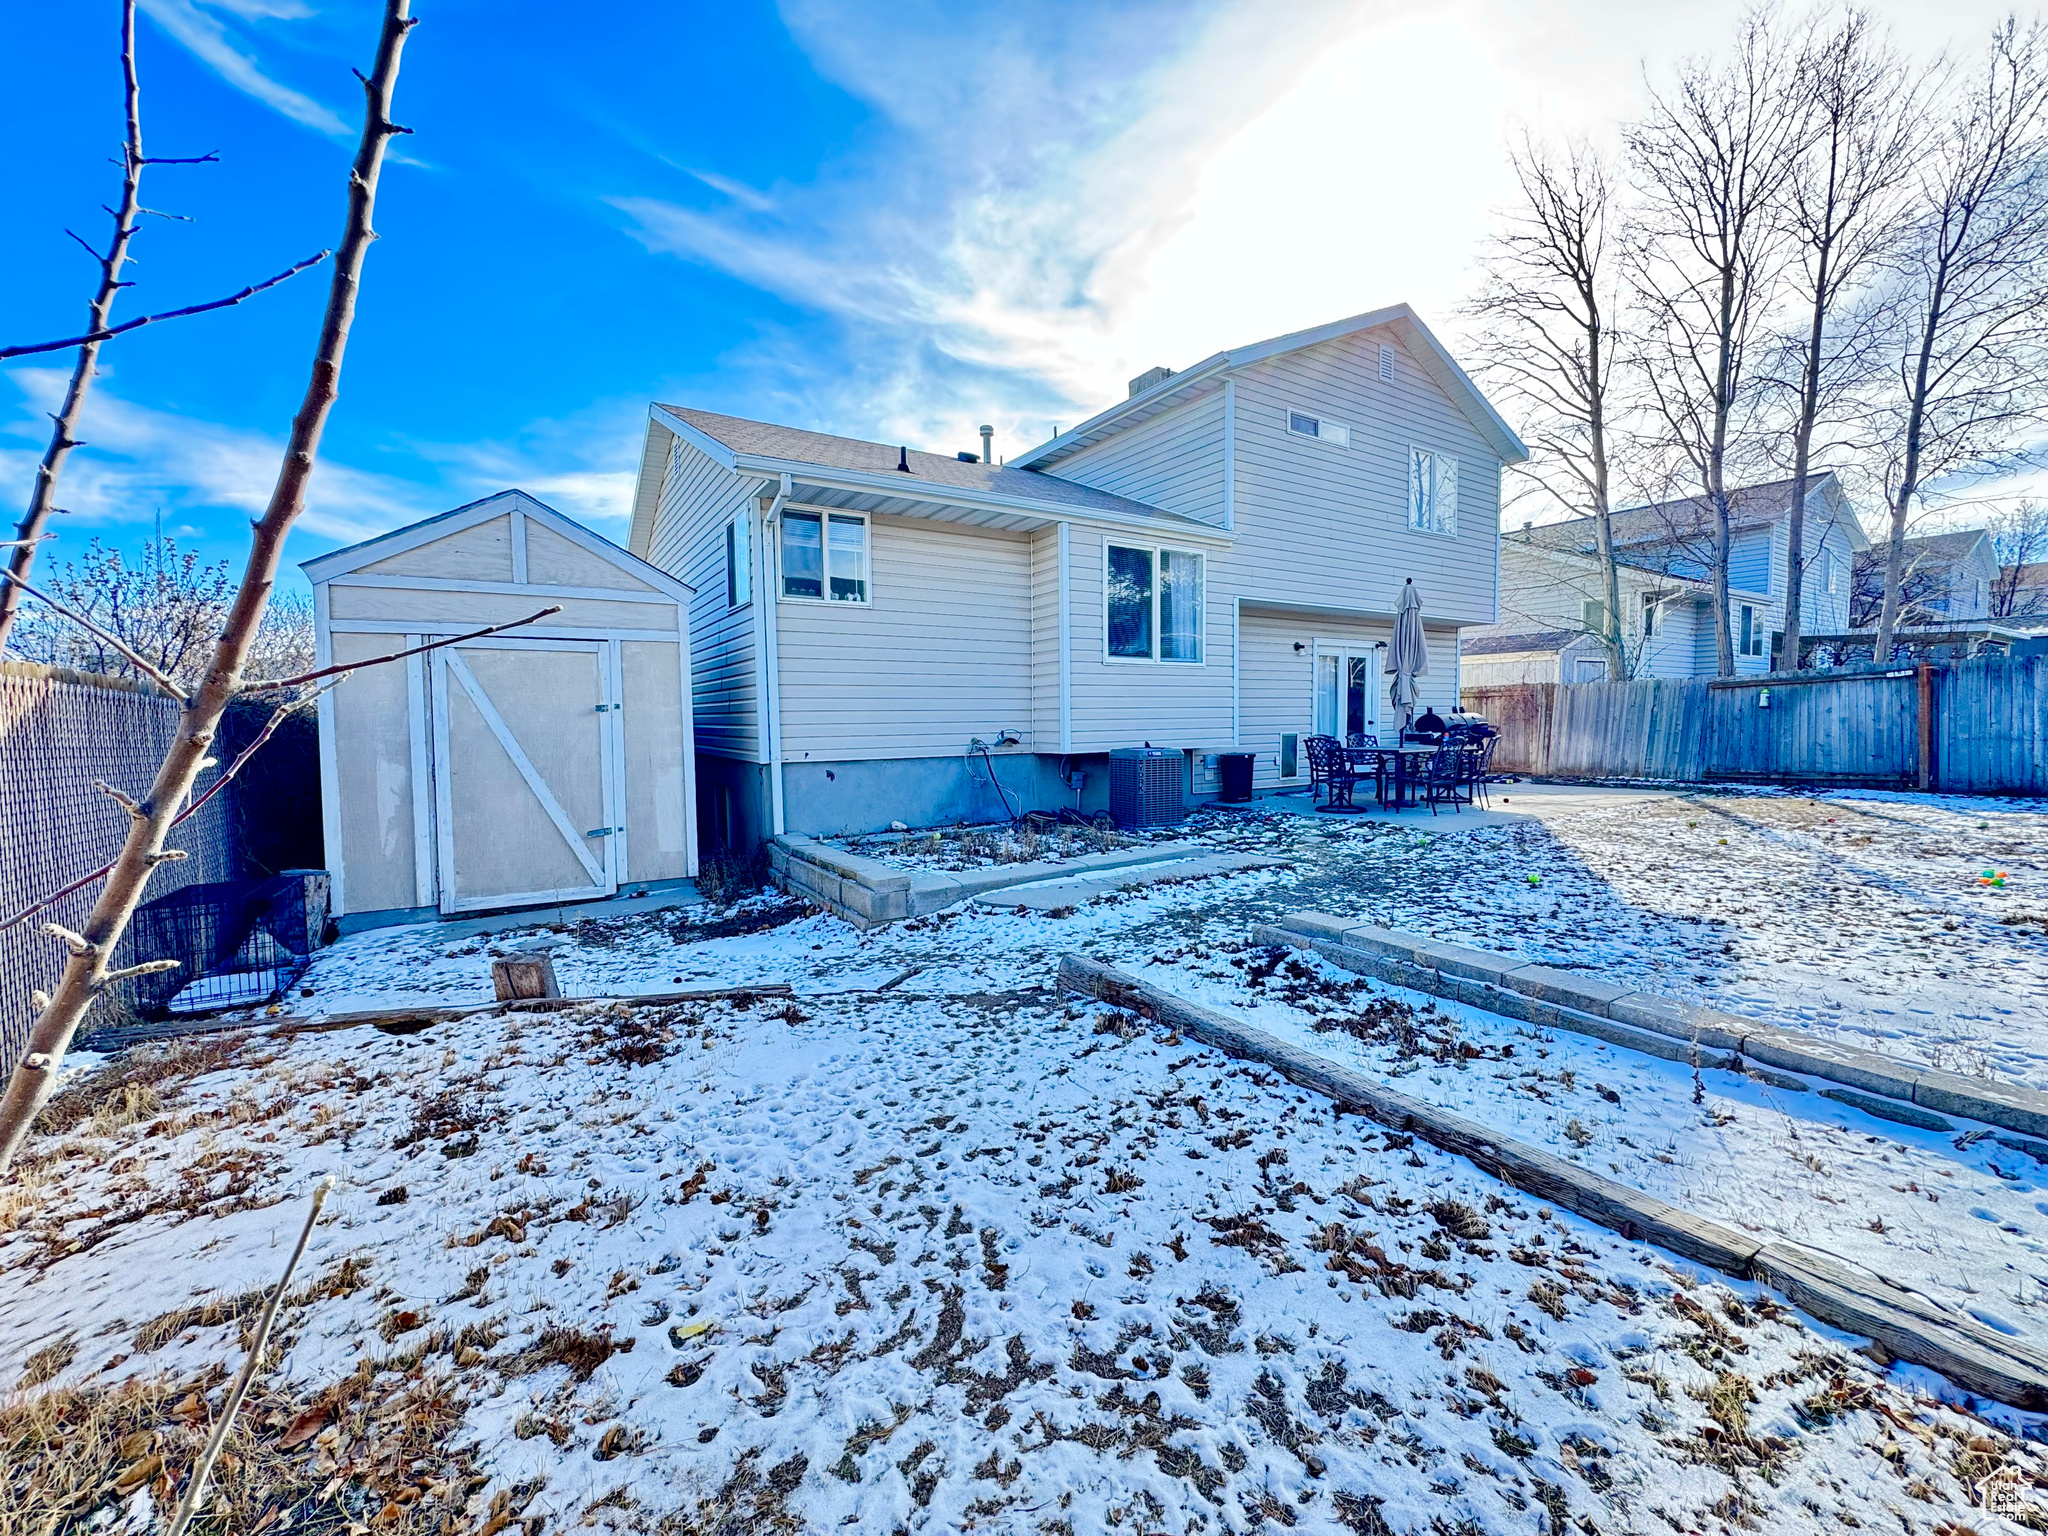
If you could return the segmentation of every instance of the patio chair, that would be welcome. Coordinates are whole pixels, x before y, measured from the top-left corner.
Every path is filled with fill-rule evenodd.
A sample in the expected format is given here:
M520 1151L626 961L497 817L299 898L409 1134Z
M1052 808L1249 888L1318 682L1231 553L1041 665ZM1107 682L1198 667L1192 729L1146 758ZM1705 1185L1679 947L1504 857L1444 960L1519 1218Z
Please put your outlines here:
M1454 808L1469 801L1470 763L1473 754L1461 747L1443 746L1430 756L1424 769L1421 787L1424 801L1434 814L1440 804L1448 803Z
M1481 736L1473 750L1472 783L1468 803L1475 797L1478 804L1490 810L1490 797L1488 790L1491 774L1491 765L1499 740L1499 733L1495 731Z
M1352 788L1361 776L1353 769L1336 739L1326 735L1311 735L1305 742L1310 764L1312 789L1319 788L1328 795L1327 802L1317 807L1318 811L1353 812L1359 810L1351 802Z

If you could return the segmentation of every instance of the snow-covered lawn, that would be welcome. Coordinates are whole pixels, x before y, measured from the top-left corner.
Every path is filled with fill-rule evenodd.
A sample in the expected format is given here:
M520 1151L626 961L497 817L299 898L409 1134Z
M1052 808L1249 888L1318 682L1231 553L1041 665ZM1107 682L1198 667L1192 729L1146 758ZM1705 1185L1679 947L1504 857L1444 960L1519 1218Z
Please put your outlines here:
M1775 1305L1500 1188L1470 1168L1202 1048L1037 993L480 1020L403 1039L361 1032L251 1043L134 1125L85 1125L42 1149L36 1172L65 1197L29 1209L0 1249L11 1291L0 1354L69 1354L48 1385L103 1383L148 1370L195 1382L238 1351L239 1297L274 1273L313 1175L339 1169L348 1181L306 1264L322 1295L291 1312L279 1374L293 1390L255 1437L302 1436L296 1456L347 1500L388 1456L374 1405L452 1399L467 1411L412 1468L425 1492L385 1522L423 1530L516 1489L510 1513L631 1530L679 1510L700 1530L1244 1530L1264 1525L1336 1532L1595 1530L1909 1528L1974 1518L1966 1485L2008 1454L2032 1469L2033 1452L1905 1387ZM489 1482L449 1481L441 1459L457 1444ZM176 1212L129 1220L168 1189L184 1192ZM180 1316L203 1285L230 1305Z
M360 934L320 956L297 1013L487 998L490 954L549 937L564 991L586 997L787 981L798 999L472 1019L399 1039L363 1029L191 1048L157 1081L87 1080L0 1209L0 1388L40 1377L42 1394L166 1380L156 1450L175 1467L239 1352L248 1296L273 1280L314 1174L344 1176L300 1278L304 1297L255 1431L305 1463L305 1485L393 1528L474 1529L528 1515L638 1529L680 1509L701 1529L1247 1530L1260 1524L1356 1533L1874 1529L1995 1531L1964 1485L2008 1457L2048 1484L2038 1421L1940 1406L1930 1377L1877 1364L1755 1294L1532 1202L1423 1144L1406 1145L1259 1071L1046 992L1064 950L1115 960L1680 1204L1842 1254L2038 1343L2048 1172L2011 1148L1878 1123L1835 1101L1709 1071L1698 1106L1687 1069L1406 994L1247 947L1252 924L1311 907L1574 965L1926 1061L2048 1087L2048 824L2040 806L1898 795L1596 797L1522 823L1344 821L1256 810L1203 817L1196 840L1286 861L1252 875L1117 892L1062 918L969 908L865 934L819 914L715 938L701 907L461 940L428 928ZM402 1457L391 1424L425 1402Z

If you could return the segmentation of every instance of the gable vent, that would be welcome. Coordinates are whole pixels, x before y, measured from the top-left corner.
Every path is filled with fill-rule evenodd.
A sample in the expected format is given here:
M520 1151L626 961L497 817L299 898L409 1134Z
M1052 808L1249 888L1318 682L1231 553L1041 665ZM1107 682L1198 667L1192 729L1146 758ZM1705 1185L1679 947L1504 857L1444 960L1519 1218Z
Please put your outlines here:
M1395 376L1394 349L1389 345L1381 344L1378 349L1378 371L1380 379L1384 382L1393 382Z

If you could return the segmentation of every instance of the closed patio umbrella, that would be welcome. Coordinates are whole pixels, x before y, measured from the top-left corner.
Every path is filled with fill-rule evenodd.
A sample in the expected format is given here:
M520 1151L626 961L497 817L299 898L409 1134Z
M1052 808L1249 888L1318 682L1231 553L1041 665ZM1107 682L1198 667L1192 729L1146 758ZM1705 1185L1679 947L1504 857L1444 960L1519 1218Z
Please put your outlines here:
M1404 725L1411 720L1418 699L1417 678L1427 674L1428 659L1422 620L1422 602L1412 578L1408 578L1402 592L1384 670L1395 678L1389 693L1393 707L1404 712Z

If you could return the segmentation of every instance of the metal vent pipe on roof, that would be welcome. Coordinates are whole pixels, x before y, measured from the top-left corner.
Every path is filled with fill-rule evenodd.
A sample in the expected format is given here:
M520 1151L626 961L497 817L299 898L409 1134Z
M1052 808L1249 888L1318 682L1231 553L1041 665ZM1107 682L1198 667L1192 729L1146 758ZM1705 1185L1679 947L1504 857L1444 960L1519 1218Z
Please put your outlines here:
M992 425L984 424L978 429L982 440L982 461L987 464L994 464L994 459L992 449L992 442L993 430Z
M907 446L899 446L899 462L896 467L896 471L910 473L910 467L907 462Z

